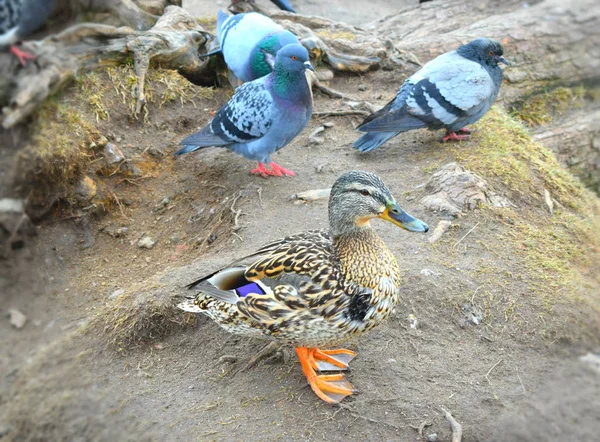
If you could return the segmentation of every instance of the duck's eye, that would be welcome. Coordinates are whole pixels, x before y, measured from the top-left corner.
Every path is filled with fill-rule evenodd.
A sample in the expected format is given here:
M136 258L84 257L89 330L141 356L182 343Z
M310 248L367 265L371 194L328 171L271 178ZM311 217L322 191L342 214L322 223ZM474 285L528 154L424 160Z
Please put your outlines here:
M489 51L488 54L488 55L493 56L494 55L493 51Z
M361 195L365 196L369 196L370 194L369 190L365 189L361 189L363 190L360 190Z
M295 56L290 57L293 59L291 60L297 60L297 57Z

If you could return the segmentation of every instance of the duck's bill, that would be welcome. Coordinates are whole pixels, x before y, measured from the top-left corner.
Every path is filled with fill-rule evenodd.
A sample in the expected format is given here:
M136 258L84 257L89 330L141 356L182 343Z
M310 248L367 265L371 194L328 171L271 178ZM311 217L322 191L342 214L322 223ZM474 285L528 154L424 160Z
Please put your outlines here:
M314 72L315 70L311 63L309 61L305 61L307 62L304 62L304 64L306 68L306 69L310 70Z
M429 226L420 220L407 213L396 204L389 206L378 216L382 219L390 222L406 230L413 232L426 232L429 230Z

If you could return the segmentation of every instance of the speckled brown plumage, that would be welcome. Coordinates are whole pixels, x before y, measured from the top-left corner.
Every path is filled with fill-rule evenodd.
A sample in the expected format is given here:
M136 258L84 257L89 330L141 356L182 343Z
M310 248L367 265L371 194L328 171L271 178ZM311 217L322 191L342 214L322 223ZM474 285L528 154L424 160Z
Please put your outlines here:
M395 257L368 223L371 218L382 218L408 230L424 232L429 227L402 211L382 181L374 175L366 172L352 171L340 177L332 189L329 207L330 230L309 231L267 244L256 252L211 275L190 284L200 292L192 301L180 304L181 309L205 313L231 333L280 341L295 346L307 377L316 394L329 402L337 402L352 392L351 385L341 378L334 380L314 380L311 371L320 365L313 360L316 347L336 344L369 330L387 318L400 299L400 270ZM227 285L220 286L215 278L228 274L234 275L235 287L255 287L248 293L241 294ZM332 359L320 352L317 359L323 360ZM352 359L351 351L343 350L345 357ZM345 362L334 361L334 365L344 368Z

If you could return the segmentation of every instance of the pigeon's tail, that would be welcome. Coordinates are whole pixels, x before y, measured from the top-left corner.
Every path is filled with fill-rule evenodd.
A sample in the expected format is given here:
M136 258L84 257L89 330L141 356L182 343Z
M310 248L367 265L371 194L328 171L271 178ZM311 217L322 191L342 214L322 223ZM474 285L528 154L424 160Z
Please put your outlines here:
M295 11L291 5L288 0L271 0L272 2L273 3L281 9L287 11L294 13L295 13Z
M386 142L400 133L401 132L371 132L364 135L356 141L352 146L362 152L368 152L373 150L377 148Z
M217 13L217 35L221 35L221 28L223 24L230 16L230 15L225 12L224 11L219 9Z
M204 148L213 146L218 147L222 147L231 144L231 142L224 140L220 137L212 133L210 124L200 131L193 134L182 140L180 144L184 146L184 147L174 153L178 156Z

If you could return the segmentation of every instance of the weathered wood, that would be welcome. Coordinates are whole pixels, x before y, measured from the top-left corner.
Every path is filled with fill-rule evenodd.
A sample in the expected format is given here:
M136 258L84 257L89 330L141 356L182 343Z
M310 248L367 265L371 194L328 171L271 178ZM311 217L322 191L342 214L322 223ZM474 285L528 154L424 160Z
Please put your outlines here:
M554 152L561 163L571 169L575 175L579 176L584 184L600 195L600 109L588 109L576 110L546 126L537 129L533 139L548 147Z
M565 85L598 79L600 75L600 11L595 0L575 0L568 2L561 0L546 0L528 7L523 7L523 2L459 2L451 0L439 0L410 8L396 15L384 18L366 27L378 35L391 39L397 48L415 54L421 62L425 62L444 52L455 49L458 45L480 37L493 38L504 43L506 56L512 65L505 70L506 81L501 90L500 97L507 102L512 102L533 91L561 84Z
M147 31L136 31L128 27L116 27L97 24L87 24L77 25L42 41L29 43L39 56L36 62L22 69L9 54L0 54L0 77L11 79L0 85L0 95L6 98L2 121L3 128L10 128L22 121L36 109L45 98L57 92L78 73L94 70L100 66L121 63L128 59L133 59L136 73L138 77L136 108L138 115L145 103L144 88L145 77L151 63L176 70L195 84L212 85L215 81L215 70L210 65L210 61L198 57L207 41L212 38L184 9L170 5L153 27Z

